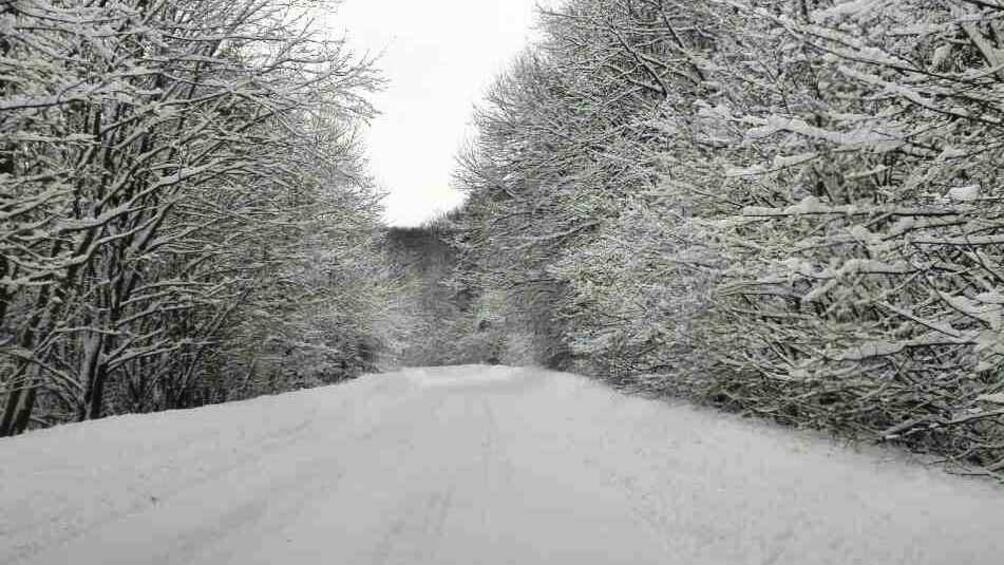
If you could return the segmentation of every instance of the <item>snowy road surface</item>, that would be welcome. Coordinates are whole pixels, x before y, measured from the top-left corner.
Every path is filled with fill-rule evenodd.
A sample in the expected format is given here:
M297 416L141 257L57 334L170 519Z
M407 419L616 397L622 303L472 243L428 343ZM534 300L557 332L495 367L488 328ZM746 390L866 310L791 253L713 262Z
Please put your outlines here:
M412 370L363 378L344 385L190 411L124 417L52 429L0 441L0 563L65 564L334 564L519 564L727 565L732 564L1004 564L1004 489L907 464L890 452L857 453L819 438L685 407L626 397L577 376L502 367L462 367Z

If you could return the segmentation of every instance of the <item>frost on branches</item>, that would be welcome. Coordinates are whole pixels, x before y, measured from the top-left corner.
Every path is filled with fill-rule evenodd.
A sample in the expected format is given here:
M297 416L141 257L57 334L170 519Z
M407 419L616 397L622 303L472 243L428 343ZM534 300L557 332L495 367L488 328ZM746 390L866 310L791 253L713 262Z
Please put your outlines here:
M340 42L323 39L310 25L312 8L294 0L51 1L13 1L0 4L0 326L10 339L0 352L0 435L16 434L30 427L119 413L182 407L343 378L371 365L375 352L369 336L380 290L359 280L373 280L372 239L377 223L377 201L362 168L354 131L371 111L363 96L379 83L368 62L352 56Z
M1002 437L1004 245L1001 165L1004 161L1004 5L997 0L779 1L574 0L543 16L544 38L501 78L479 113L480 137L461 167L460 180L472 194L461 220L469 230L463 248L473 286L488 296L504 296L499 313L519 333L547 337L560 356L537 355L536 362L591 371L646 390L680 391L789 422L828 427L935 449L993 472L1004 468Z

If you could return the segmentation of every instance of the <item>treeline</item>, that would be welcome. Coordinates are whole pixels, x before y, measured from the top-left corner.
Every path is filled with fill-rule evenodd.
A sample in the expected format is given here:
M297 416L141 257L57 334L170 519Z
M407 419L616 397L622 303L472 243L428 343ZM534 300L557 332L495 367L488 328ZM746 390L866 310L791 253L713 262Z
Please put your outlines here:
M541 39L500 76L476 115L477 139L463 156L458 181L471 197L454 222L459 266L452 284L474 298L467 315L484 320L502 362L526 361L600 375L635 389L682 394L783 421L906 443L994 472L1004 470L1004 191L1004 5L998 0L573 0L541 16Z
M397 346L390 348L394 353L393 359L396 365L416 367L501 362L501 352L498 348L500 342L492 328L491 314L483 309L483 301L475 301L472 291L458 284L456 277L459 254L453 243L457 234L455 223L459 217L455 211L417 227L392 227L387 229L384 241L385 254L391 265L396 287L394 311L399 330L395 335L398 340Z
M381 82L368 61L352 55L340 41L325 38L311 25L324 3L295 0L13 0L0 5L0 437L30 428L121 413L185 407L340 380L373 367L380 346L379 330L391 286L379 254L379 202L367 173L355 132L372 112L364 96Z

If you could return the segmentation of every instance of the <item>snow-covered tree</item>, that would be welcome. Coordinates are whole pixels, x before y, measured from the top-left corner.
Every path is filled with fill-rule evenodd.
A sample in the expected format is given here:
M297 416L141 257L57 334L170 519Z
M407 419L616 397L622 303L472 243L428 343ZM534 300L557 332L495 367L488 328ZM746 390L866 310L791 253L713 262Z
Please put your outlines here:
M503 291L509 320L523 312L557 330L556 339L579 368L650 388L679 390L791 422L835 427L930 446L994 468L1003 453L994 446L1001 422L1001 262L999 197L1001 152L1002 9L997 1L757 1L575 0L544 16L544 38L501 80L479 115L479 143L462 168L461 182L472 191L465 215L472 286ZM534 295L521 289L542 281L554 292Z
M340 41L325 40L312 25L311 13L319 4L280 0L196 1L117 0L106 2L5 1L0 16L4 55L0 62L3 92L0 134L3 168L0 172L3 326L14 342L4 347L0 391L5 399L0 434L19 433L30 425L99 417L111 411L146 410L205 402L214 391L229 390L240 363L220 361L219 352L239 349L261 335L233 331L252 306L275 315L284 310L310 311L295 339L339 352L338 364L356 365L366 321L338 308L351 305L358 311L367 303L342 296L367 270L364 262L347 262L376 235L375 198L361 167L354 131L371 111L363 96L378 83L367 61L352 56ZM314 324L329 324L340 317L333 335L311 334ZM339 339L349 340L351 346L331 345Z

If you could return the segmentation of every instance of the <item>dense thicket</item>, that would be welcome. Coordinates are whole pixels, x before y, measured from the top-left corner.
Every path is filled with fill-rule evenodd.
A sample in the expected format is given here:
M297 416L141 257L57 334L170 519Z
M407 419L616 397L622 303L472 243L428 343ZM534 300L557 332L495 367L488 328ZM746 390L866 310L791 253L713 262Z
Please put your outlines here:
M459 344L471 333L465 323L465 301L449 286L456 259L456 252L448 243L453 235L443 221L435 221L419 227L389 227L384 237L385 254L394 267L393 272L397 285L395 320L400 327L398 347L394 348L397 363L407 366L436 366L478 361L482 357Z
M385 306L387 288L377 251L378 201L366 175L354 133L371 112L363 96L379 83L368 62L352 56L341 42L323 38L312 27L312 14L324 3L295 0L14 0L0 3L0 423L0 436L36 426L126 412L183 407L342 379L372 366L379 346L376 329Z
M1004 4L995 0L574 0L542 16L542 38L501 76L476 115L479 137L462 159L458 181L471 195L457 222L460 271L454 282L477 298L472 311L496 321L496 351L542 364L591 372L646 390L680 392L792 423L824 426L929 448L992 472L1004 469L1004 336L1001 329L1004 304Z

